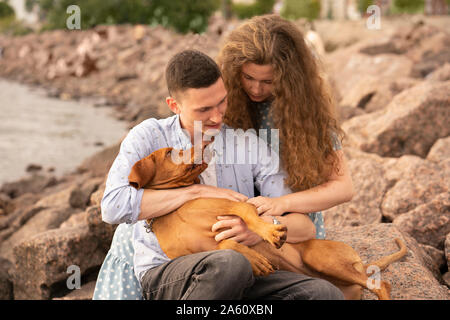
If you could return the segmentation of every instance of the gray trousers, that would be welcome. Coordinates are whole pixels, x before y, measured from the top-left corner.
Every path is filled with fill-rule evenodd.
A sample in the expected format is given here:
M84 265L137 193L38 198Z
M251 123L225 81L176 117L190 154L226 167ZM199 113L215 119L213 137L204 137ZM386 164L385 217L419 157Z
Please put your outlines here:
M286 271L277 271L271 275L260 277L254 277L249 261L241 254L233 250L218 250L198 253L177 258L149 270L144 275L141 282L144 298L148 300L223 300L262 299L276 300L280 299L293 300L339 300L344 299L342 292L330 282L300 274Z

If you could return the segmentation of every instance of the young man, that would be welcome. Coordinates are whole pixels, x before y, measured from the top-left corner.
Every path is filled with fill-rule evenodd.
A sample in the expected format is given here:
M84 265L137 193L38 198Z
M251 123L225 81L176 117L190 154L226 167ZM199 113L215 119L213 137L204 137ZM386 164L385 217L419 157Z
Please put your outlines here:
M187 150L194 145L195 135L194 128L196 120L201 122L200 129L203 141L211 141L209 136L213 132L217 134L212 144L208 146L219 158L228 151L223 116L227 106L227 95L218 66L212 59L198 51L187 50L175 55L170 61L166 70L166 78L170 96L166 100L169 107L176 115L165 119L148 119L132 129L122 143L120 151L110 170L102 203L103 221L110 223L122 223L116 230L111 249L100 271L94 298L101 299L127 298L130 293L139 299L139 293L128 288L136 286L136 277L142 288L143 296L147 299L252 299L262 298L273 299L343 299L342 293L329 282L289 272L279 271L266 277L254 277L250 264L241 254L231 250L221 250L197 253L170 260L161 249L154 234L146 232L145 220L172 212L189 200L204 197L226 198L235 201L246 201L253 196L254 186L265 196L274 198L290 192L284 185L284 174L276 169L276 159L264 159L262 153L255 163L209 163L208 169L201 175L202 184L168 190L136 190L128 184L128 176L134 163L156 150L165 147ZM249 230L239 218L219 220L211 229L229 228L216 236L217 241L229 238L247 245L255 244L262 239ZM295 238L306 240L315 237L314 225L308 216L299 213L290 213L298 216L297 223L301 228L294 228ZM129 227L122 227L123 223L133 224L133 249L129 244ZM248 152L248 144L237 145L237 152L244 155ZM130 257L134 255L134 271L130 266ZM265 216L266 220L272 222L273 217Z

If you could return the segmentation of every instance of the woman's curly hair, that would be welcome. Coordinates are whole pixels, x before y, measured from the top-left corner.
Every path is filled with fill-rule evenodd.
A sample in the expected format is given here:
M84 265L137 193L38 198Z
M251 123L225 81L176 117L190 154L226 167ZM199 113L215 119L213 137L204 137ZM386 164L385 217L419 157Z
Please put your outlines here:
M225 116L225 123L233 127L246 130L250 128L258 129L255 122L255 110L252 110L250 100L244 91L240 81L242 65L248 62L260 65L272 65L274 73L273 82L274 99L270 111L275 127L279 129L281 162L288 176L286 182L293 191L300 191L308 189L328 181L333 169L338 172L338 156L333 150L333 136L342 141L344 134L339 125L334 111L334 102L328 86L321 76L318 62L305 43L302 33L293 23L285 20L276 15L265 15L252 18L231 32L218 56L218 61L228 93L228 106Z

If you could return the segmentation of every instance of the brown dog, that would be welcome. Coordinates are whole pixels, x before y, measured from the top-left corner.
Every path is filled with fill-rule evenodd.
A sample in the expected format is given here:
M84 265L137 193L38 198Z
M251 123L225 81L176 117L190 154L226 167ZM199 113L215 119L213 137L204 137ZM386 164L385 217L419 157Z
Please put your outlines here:
M218 249L232 249L241 253L248 259L256 276L268 275L278 269L300 273L330 281L341 289L347 298L360 299L362 287L372 290L380 299L389 299L390 285L384 281L380 281L379 287L374 288L369 282L367 271L368 266L376 266L383 270L391 263L402 258L407 252L406 245L399 239L395 239L401 250L374 262L365 265L354 249L342 242L315 239L293 244L285 243L287 230L285 226L270 224L259 218L256 208L251 204L216 198L203 198L189 201L172 213L147 221L155 234L162 249L170 259L189 254ZM171 160L172 152L178 152L181 159L183 151L170 148L163 148L154 152L134 165L129 176L129 183L136 188L157 189L167 189L187 186L200 182L198 177L207 167L207 163L194 164L194 147L190 151L190 164L176 164ZM224 240L217 243L214 238L217 233L210 230L220 215L237 215L247 224L248 228L259 235L265 240L252 247L248 247L231 240Z

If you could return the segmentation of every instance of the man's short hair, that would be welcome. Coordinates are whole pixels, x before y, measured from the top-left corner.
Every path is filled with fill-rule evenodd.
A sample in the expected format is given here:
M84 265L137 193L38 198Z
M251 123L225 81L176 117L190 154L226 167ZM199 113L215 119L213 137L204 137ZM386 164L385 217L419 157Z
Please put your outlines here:
M215 83L221 75L220 69L214 60L207 55L197 50L185 50L178 53L171 58L166 68L165 74L168 91L171 96L178 92L182 92L188 89L193 88L197 89L209 87Z

